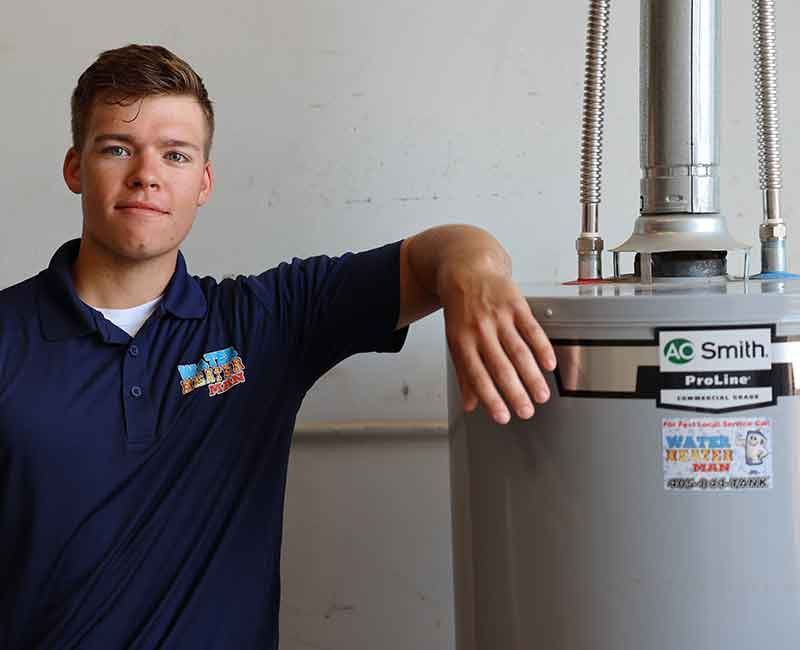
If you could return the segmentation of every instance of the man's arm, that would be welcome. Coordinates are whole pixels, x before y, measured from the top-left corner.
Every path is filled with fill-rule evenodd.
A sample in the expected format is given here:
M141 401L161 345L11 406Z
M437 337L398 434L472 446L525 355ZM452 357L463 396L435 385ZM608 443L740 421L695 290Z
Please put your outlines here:
M397 327L403 327L443 307L448 345L458 378L465 409L472 412L480 401L497 423L508 423L510 414L503 395L519 417L528 419L534 413L534 402L543 403L549 398L549 390L540 369L553 370L556 365L555 354L544 332L533 316L527 302L511 279L511 261L505 250L488 232L472 226L450 225L433 228L405 240L401 247L400 312Z

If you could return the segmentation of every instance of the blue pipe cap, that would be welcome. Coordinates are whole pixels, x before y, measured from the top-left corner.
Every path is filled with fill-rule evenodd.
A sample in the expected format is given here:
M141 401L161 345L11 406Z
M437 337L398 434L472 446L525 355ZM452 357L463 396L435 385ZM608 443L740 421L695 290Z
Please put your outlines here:
M767 272L765 273L761 273L751 276L750 280L751 279L756 280L783 280L800 279L800 275L786 272Z

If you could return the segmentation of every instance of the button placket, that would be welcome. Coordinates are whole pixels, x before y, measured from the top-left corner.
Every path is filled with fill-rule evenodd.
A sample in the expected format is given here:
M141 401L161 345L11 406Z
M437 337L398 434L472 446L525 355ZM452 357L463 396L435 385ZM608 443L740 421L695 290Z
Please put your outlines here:
M123 365L123 398L128 448L143 449L150 445L155 440L155 422L154 411L150 397L147 393L146 360L146 355L141 343L130 343L122 359Z

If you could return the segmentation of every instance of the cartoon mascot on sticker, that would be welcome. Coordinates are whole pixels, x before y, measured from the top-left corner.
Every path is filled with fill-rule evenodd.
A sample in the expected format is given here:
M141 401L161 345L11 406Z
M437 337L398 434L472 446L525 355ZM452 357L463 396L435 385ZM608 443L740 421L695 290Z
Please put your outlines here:
M760 430L752 430L747 432L745 440L745 456L746 464L751 466L756 465L762 465L764 458L769 455L767 448L767 438Z

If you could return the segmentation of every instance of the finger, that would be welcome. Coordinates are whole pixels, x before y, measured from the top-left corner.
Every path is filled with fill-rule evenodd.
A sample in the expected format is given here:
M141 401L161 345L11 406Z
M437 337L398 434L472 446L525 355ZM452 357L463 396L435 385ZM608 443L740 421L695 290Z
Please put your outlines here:
M471 344L474 348L474 343L461 342L460 344L452 344L449 337L448 342L450 349L450 355L456 375L463 406L465 411L470 412L474 411L478 404L478 398L469 385L463 357L462 349L467 349Z
M511 322L500 329L499 334L501 344L527 391L537 403L544 403L549 399L550 393L547 383L533 355L531 349Z
M494 420L501 424L506 424L510 419L510 413L499 393L481 356L476 348L464 349L464 368L467 383Z
M476 408L478 403L478 399L474 392L469 385L465 368L460 356L451 351L451 357L454 367L464 410L470 412Z
M466 412L473 412L477 407L479 402L478 397L469 385L463 372L458 374L458 381L462 399L463 407Z
M517 415L521 418L526 419L532 417L534 410L534 405L514 366L503 348L496 332L490 335L488 333L483 335L479 344L481 356L495 384Z
M526 301L523 306L517 308L515 321L517 329L532 349L540 367L547 371L552 371L555 369L557 362L555 353L549 339L541 326L533 315Z
M463 406L465 411L471 413L477 408L479 401L476 395L467 387L465 391L465 396L463 400Z

